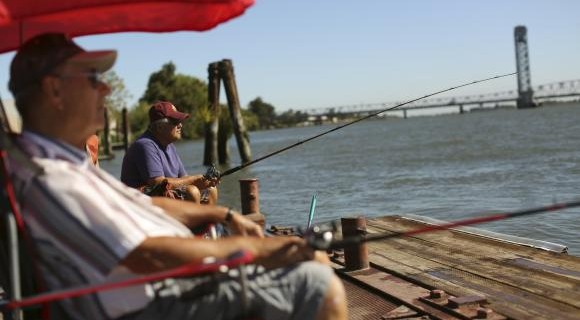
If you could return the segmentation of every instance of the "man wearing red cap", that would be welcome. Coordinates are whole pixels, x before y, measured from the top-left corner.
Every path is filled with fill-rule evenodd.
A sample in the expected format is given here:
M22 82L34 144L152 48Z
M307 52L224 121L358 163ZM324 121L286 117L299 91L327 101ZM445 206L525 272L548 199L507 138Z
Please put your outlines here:
M208 179L201 175L188 175L173 143L181 138L182 132L182 122L191 116L186 113L179 112L175 106L169 102L163 101L158 101L150 107L149 114L150 123L147 131L132 144L124 156L122 167L121 180L130 187L144 189L146 193L165 180L169 183L171 194L177 197L192 201L196 203L207 202L214 205L217 200L217 194L216 181Z
M87 52L63 34L45 34L34 37L23 44L12 61L9 86L23 119L23 131L17 140L18 150L10 150L8 163L25 226L35 251L35 261L48 291L102 283L170 269L191 262L201 262L210 257L223 259L240 250L245 250L253 254L255 264L246 266L242 269L206 277L171 279L62 300L50 311L66 313L53 315L51 319L104 319L127 320L163 319L232 319L247 315L248 310L260 319L346 319L345 295L340 281L329 267L313 260L315 253L305 240L294 237L264 237L260 227L233 210L219 206L198 204L166 198L150 198L124 184L90 163L85 151L85 142L89 136L104 126L104 100L110 89L100 78L101 73L111 68L116 58L116 51ZM236 236L211 240L193 237L189 228L205 223L226 223ZM242 272L247 275L244 285L237 280ZM239 303L244 291L247 304Z

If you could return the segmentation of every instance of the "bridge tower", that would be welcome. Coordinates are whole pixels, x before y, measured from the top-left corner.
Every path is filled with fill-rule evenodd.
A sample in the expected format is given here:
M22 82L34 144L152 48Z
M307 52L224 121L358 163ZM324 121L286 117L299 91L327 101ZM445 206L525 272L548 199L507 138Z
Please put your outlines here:
M530 71L528 50L527 35L527 30L525 26L516 26L514 31L515 47L516 59L518 87L518 93L517 108L528 108L536 106L532 100L533 96L533 91L531 85L531 75Z

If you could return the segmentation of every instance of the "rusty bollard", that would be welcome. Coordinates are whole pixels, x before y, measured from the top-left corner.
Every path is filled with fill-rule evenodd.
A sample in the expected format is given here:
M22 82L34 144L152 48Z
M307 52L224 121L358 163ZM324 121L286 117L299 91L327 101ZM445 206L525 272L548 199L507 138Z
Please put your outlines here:
M360 270L369 268L368 253L368 248L365 242L359 245L355 245L344 248L344 252L345 266L348 271ZM366 233L366 219L363 217L359 217L355 218L341 218L342 232L344 238L361 235Z
M258 179L240 179L241 210L242 214L251 220L259 224L263 227L265 226L265 217L261 214L259 204L259 188Z

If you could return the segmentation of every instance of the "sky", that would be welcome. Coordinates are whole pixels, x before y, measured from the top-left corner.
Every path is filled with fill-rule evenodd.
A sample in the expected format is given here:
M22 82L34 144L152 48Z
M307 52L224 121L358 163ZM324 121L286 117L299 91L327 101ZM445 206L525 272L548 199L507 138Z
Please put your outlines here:
M444 0L431 1L423 0L256 0L256 4L248 9L245 14L208 32L146 33L121 33L77 38L77 42L87 49L118 49L119 57L114 69L124 81L132 97L127 104L132 107L144 92L150 74L169 61L175 63L178 72L207 80L207 64L226 58L233 60L240 99L243 107L258 96L275 106L277 112L333 107L365 103L404 101L467 82L516 71L513 28L518 25L527 26L532 86L565 80L580 79L580 0L494 0L478 1ZM442 96L458 96L516 90L516 77L509 77L448 92ZM12 99L7 87L10 62L14 54L0 54L0 92L2 99ZM224 93L220 101L225 102Z

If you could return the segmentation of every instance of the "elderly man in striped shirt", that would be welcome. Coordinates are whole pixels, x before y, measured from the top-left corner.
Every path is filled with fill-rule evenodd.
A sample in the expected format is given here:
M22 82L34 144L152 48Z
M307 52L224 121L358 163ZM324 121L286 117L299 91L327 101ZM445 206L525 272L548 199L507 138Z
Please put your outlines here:
M345 297L341 283L328 266L313 260L317 255L302 239L287 237L265 238L257 225L228 208L210 205L205 206L164 198L150 198L126 186L90 163L84 151L86 138L103 127L103 102L110 89L100 78L100 74L112 67L116 58L116 51L101 51L87 52L63 34L45 34L32 38L23 44L12 61L9 86L23 119L24 130L17 142L33 162L34 167L9 157L14 182L24 218L39 257L37 261L48 289L53 290L107 281L164 270L209 257L224 258L239 250L247 250L255 256L255 265L247 266L249 307L257 317L267 319L346 319ZM231 319L239 317L244 312L239 301L242 289L236 278L232 276L185 279L181 278L149 285L143 285L61 301L60 308L70 319ZM193 237L188 228L207 222L223 222L239 235L213 241ZM52 318L62 319L61 315Z

